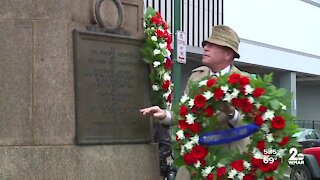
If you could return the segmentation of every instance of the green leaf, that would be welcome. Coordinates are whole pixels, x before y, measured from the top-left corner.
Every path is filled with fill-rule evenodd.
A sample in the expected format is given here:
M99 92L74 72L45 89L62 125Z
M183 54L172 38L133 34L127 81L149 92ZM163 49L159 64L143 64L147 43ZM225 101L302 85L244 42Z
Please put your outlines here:
M270 101L270 103L271 107L275 110L279 110L280 108L280 102L278 100L274 99Z
M283 97L286 93L287 91L285 90L287 89L282 88L278 89L278 91L276 92L276 96L279 97Z

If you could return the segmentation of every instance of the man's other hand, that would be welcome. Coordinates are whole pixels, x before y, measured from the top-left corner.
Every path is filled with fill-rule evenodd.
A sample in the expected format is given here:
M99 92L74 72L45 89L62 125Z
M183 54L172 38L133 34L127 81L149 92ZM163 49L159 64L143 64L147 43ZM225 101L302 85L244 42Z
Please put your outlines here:
M161 109L159 106L153 106L151 107L140 109L140 112L144 115L148 115L153 116L153 117L158 119L161 120L165 119L166 115L166 111Z

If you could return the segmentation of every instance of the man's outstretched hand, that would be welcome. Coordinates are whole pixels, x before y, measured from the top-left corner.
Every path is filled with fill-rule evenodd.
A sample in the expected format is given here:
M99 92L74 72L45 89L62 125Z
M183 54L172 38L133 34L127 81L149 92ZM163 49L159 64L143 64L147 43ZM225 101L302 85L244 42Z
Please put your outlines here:
M151 107L140 109L140 112L144 115L148 115L153 116L153 117L158 119L161 120L165 119L166 115L166 111L161 109L159 106L153 106Z

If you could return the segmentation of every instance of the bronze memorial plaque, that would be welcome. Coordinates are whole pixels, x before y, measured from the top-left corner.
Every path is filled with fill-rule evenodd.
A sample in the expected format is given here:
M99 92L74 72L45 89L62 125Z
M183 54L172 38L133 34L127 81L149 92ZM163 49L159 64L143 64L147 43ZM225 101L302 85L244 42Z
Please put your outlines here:
M151 122L149 118L141 115L139 111L140 108L149 106L149 91L148 66L142 61L141 50L144 40L140 40L116 35L74 30L74 48L75 80L76 122L77 144L109 144L132 143L147 143L151 141Z

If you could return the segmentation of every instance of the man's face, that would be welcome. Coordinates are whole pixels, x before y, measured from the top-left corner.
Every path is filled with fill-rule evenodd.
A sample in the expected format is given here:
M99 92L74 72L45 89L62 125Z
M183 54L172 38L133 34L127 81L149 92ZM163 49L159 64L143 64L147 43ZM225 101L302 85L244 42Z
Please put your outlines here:
M209 67L216 66L220 64L222 64L226 63L226 57L228 49L225 47L221 46L211 43L206 43L204 47L204 51L202 59L202 63L207 66Z

